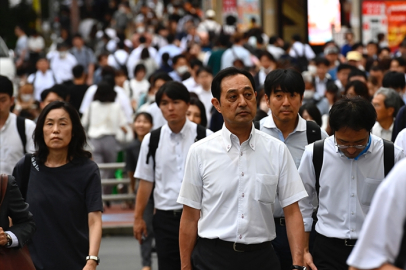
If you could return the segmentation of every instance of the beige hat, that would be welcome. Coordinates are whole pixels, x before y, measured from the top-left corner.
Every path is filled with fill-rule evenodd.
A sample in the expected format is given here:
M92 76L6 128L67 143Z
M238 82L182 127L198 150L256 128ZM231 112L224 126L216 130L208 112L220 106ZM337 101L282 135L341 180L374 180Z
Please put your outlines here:
M206 13L206 17L209 18L214 18L216 15L215 11L210 9L211 10L207 10Z
M361 53L360 53L357 51L352 51L348 52L346 57L347 59L347 61L361 61L362 57Z

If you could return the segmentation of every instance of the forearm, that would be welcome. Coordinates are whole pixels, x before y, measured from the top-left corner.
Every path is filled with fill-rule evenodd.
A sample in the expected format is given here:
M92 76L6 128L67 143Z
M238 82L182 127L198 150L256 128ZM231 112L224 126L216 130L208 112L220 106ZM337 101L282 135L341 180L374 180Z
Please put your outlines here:
M292 261L294 265L304 265L303 255L304 255L305 234L304 229L303 220L297 202L291 205L284 208L286 223L286 227L289 244L292 256Z
M153 185L153 183L144 180L140 180L139 187L137 192L136 201L136 205L134 213L134 218L137 219L143 219L143 215L145 208L147 204L152 191Z
M132 194L135 192L135 179L133 175L135 174L133 173L135 172L132 171L128 172L128 174L127 174L129 179L130 179L129 193Z
M87 255L98 256L100 246L101 242L102 230L102 213L100 212L90 212L89 215L89 254Z
M192 252L194 247L196 243L198 227L197 229L198 220L200 215L200 210L194 209L184 206L184 210L181 220L180 224L179 237L179 242L181 262L181 269L184 270L192 269L191 258Z

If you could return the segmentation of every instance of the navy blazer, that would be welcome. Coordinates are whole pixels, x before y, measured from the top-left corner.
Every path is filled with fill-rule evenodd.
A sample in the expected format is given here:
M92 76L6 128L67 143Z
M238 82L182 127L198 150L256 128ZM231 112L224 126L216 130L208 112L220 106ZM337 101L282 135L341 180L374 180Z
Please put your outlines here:
M11 231L17 238L19 243L19 247L22 247L30 240L36 229L35 224L33 220L33 215L29 211L29 206L24 200L22 196L18 186L13 176L9 175L7 189L2 203L0 207L0 227L2 227L4 231ZM12 219L13 224L10 228L8 216Z

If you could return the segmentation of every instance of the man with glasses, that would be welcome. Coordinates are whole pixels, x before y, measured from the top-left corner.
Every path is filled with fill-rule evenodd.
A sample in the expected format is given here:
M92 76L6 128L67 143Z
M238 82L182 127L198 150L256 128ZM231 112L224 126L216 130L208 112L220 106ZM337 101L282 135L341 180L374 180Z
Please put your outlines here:
M369 210L372 198L377 188L394 163L405 157L403 151L389 142L385 142L380 138L371 134L371 130L376 120L376 112L371 103L361 98L345 98L334 104L330 111L329 123L335 135L326 139L307 146L303 155L299 170L302 179L309 196L303 199L299 203L304 221L306 232L310 232L313 221L312 215L313 211L312 203L314 196L318 196L319 202L316 227L317 234L312 253L313 258L306 252L305 263L312 269L348 269L346 261L357 240L366 215ZM392 160L392 164L388 166L388 160Z

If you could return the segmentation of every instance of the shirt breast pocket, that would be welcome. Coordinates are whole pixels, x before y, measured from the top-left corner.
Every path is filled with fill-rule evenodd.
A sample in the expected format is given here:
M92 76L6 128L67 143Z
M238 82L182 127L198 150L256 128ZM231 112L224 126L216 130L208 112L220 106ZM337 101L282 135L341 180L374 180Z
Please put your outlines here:
M255 199L263 203L273 203L275 202L278 179L279 178L275 175L259 174L256 175L255 190Z
M365 181L363 189L361 195L360 201L362 205L366 206L370 206L373 196L376 190L383 180L382 179L378 179L366 178Z

